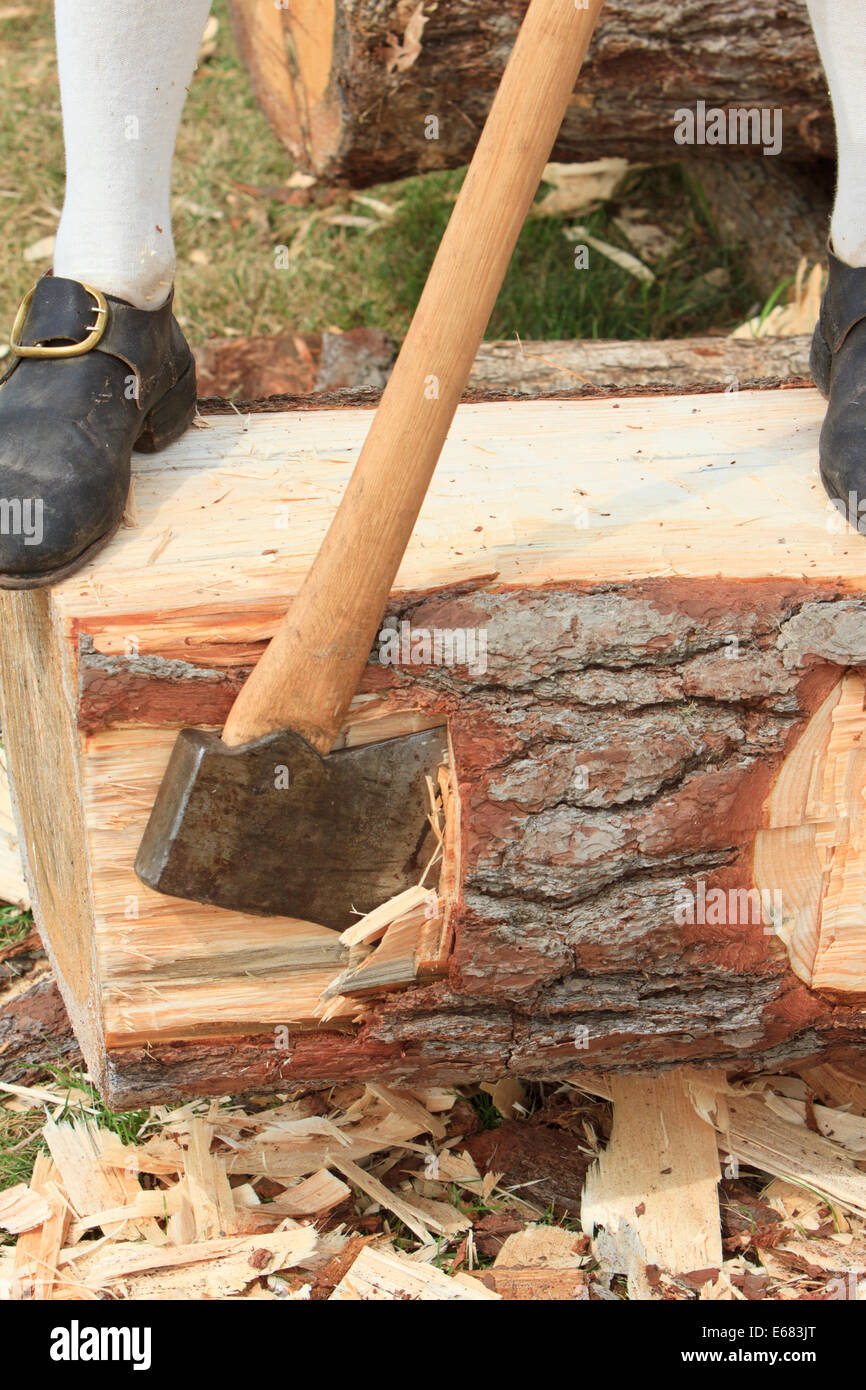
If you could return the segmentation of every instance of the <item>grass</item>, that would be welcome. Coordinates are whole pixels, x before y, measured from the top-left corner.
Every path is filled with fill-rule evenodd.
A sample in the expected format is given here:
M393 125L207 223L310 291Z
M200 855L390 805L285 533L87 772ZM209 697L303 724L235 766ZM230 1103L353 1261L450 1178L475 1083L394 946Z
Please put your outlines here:
M626 251L632 248L613 220L623 206L646 208L651 221L681 227L674 249L655 267L656 282L648 286L595 251L590 251L591 274L574 269L572 247L563 234L563 222L557 218L533 219L525 225L487 330L487 339L599 338L646 339L705 331L707 324L744 318L755 299L734 254L720 243L680 165L633 173L616 199L582 220L589 233ZM399 268L392 290L395 322L405 331L450 213L463 170L409 181L403 189L400 208L391 225L371 242L371 272L377 279L386 276L388 266Z
M145 1108L127 1111L116 1111L107 1106L96 1089L86 1078L83 1072L57 1065L46 1068L53 1081L53 1089L66 1092L66 1103L59 1119L68 1119L78 1117L89 1117L93 1123L118 1135L124 1145L136 1144L150 1117L150 1108Z
M504 1117L496 1106L490 1094L478 1087L468 1098L480 1121L484 1131L494 1130L500 1127Z
M31 913L9 904L0 904L0 950L17 945L27 936L33 926L33 919Z
M56 1092L66 1092L66 1101L56 1119L67 1119L79 1116L89 1119L119 1135L124 1144L135 1143L149 1118L149 1110L124 1112L114 1111L107 1107L82 1073L59 1066L47 1067L45 1082ZM38 1154L46 1148L42 1133L47 1111L35 1107L17 1111L0 1103L0 1191L29 1181ZM15 1244L16 1238L0 1230L0 1245Z
M18 1112L1 1108L0 1113L0 1191L29 1180L37 1154L43 1146L41 1131L44 1119L41 1113L32 1111Z
M65 1102L55 1118L61 1120L84 1118L117 1134L125 1145L136 1143L150 1116L150 1110L115 1111L106 1106L96 1090L87 1080L83 1072L57 1065L47 1067L44 1083L59 1094L65 1093ZM29 1179L38 1152L45 1147L41 1133L45 1120L45 1112L37 1108L19 1111L0 1106L0 1191Z
M431 174L368 191L398 209L376 232L326 224L329 216L340 212L367 213L347 192L326 208L296 208L271 195L291 175L291 161L260 113L237 56L223 0L215 0L214 13L221 22L215 52L196 72L180 133L175 168L175 237L179 256L178 313L193 344L212 336L371 326L403 337L464 173ZM658 224L677 231L676 246L659 266L655 283L649 287L598 254L590 253L591 274L573 269L573 252L557 219L532 220L524 230L488 331L488 337L514 338L606 337L647 338L732 327L757 306L740 264L712 229L701 195L677 166L635 173L617 200L584 219L591 233L627 250L628 243L612 220L621 208L640 206ZM63 154L50 7L31 1L31 16L0 22L0 148L5 152L0 178L0 231L7 253L0 271L0 312L9 322L19 298L50 261L23 262L24 249L53 234L63 197ZM276 269L275 258L279 246L294 247L289 269ZM237 183L262 190L258 195L244 192Z

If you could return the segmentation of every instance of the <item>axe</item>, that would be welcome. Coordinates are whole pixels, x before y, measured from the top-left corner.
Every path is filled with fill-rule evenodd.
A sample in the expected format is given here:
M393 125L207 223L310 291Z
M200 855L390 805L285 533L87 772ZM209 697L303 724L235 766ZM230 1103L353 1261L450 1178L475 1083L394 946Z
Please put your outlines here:
M526 15L404 343L347 487L315 561L260 661L236 698L221 735L186 729L178 736L135 862L140 880L162 893L246 912L290 916L343 930L353 908L367 912L418 880L426 851L425 786L447 756L447 734L442 727L355 748L331 751L359 683L392 587L517 241L571 97L603 0L532 0Z

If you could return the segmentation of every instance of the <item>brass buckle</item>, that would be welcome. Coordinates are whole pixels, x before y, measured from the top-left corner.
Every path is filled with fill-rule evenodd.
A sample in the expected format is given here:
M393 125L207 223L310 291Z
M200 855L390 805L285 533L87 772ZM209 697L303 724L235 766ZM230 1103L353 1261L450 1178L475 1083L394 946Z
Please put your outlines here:
M32 358L70 358L85 354L93 349L101 340L107 323L108 305L106 298L100 291L82 282L82 286L96 303L96 324L87 326L88 336L79 343L62 346L47 346L40 344L29 346L23 345L18 339L23 328L32 299L39 282L25 295L17 312L10 336L9 343L11 351L19 357Z

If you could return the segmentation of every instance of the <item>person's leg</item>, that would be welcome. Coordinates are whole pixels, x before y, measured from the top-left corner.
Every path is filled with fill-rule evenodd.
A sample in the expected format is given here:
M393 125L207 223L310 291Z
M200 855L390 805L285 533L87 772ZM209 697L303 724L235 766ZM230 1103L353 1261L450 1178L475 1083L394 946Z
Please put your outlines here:
M211 0L56 0L56 25L67 166L66 198L56 244L53 273L42 277L17 316L0 399L0 587L40 587L77 571L111 538L121 520L129 488L132 450L158 450L180 436L195 416L195 363L171 309L175 260L170 221L170 180L176 133Z
M830 90L836 126L838 153L837 189L831 224L828 283L812 344L811 367L817 387L830 399L820 439L820 472L826 489L850 524L866 534L866 0L806 0Z
M807 0L810 17L829 84L835 120L838 154L837 191L831 225L831 239L835 255L849 266L866 267L866 3L862 0Z
M66 196L54 254L54 274L87 283L147 310L160 306L171 292L175 266L170 207L171 172L178 126L211 0L55 0L56 34L66 156Z

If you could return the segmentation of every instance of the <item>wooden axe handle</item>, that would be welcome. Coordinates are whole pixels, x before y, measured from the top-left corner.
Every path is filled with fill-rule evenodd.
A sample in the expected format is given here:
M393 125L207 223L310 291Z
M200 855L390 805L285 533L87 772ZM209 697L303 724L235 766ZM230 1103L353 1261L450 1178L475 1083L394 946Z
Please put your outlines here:
M407 335L342 500L316 558L286 616L231 709L222 737L232 747L288 727L300 734L322 754L329 752L360 682L381 618L517 241L566 110L602 4L596 0L532 0Z

